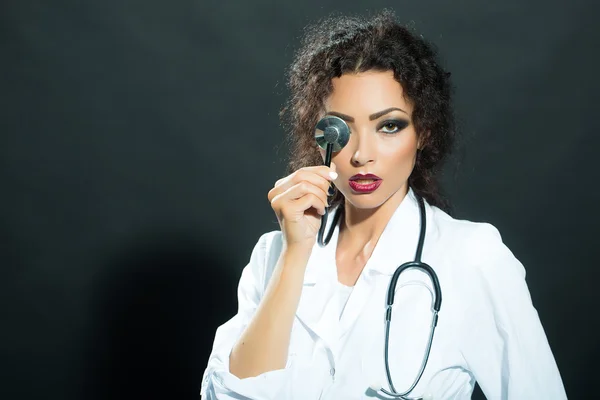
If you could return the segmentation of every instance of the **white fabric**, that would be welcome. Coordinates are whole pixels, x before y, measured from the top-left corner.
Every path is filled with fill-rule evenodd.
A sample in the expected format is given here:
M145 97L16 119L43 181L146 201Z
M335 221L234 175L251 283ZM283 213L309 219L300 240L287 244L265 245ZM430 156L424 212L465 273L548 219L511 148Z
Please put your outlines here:
M352 292L353 288L352 286L347 286L343 284L338 281L337 284L337 305L339 309L339 319L341 319L344 310L350 296Z
M368 387L376 383L388 389L384 366L384 304L390 277L399 264L413 260L419 233L419 211L414 192L410 191L392 217L352 291L341 317L339 308L330 306L338 288L335 254L338 232L336 227L330 243L324 249L316 245L308 262L300 301L293 326L287 364L284 369L266 372L256 377L240 379L229 372L229 355L234 344L251 319L259 303L278 259L282 246L282 236L279 231L267 233L260 238L241 276L238 290L239 310L233 318L217 329L214 345L203 377L201 392L204 399L371 399L388 397ZM524 267L503 243L497 229L489 224L453 219L438 208L426 205L427 229L422 260L434 268L441 284L443 299L430 357L422 379L410 395L431 394L434 399L470 399L476 380L488 399L527 400L539 399L550 400L567 398L560 375L526 284ZM431 284L426 275L416 270L408 270L402 274L397 287L391 327L389 360L394 386L402 391L408 388L418 371L429 334L431 312Z

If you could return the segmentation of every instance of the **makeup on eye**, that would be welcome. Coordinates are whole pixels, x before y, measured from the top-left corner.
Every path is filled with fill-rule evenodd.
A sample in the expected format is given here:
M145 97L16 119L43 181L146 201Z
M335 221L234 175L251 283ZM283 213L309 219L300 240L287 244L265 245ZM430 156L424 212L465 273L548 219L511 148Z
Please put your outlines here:
M376 131L381 131L386 135L393 135L403 130L410 125L410 121L404 118L389 116L390 118L384 120L378 123L376 127ZM370 121L375 121L395 111L407 114L406 111L396 107L391 107L368 116ZM328 115L335 116L344 120L346 123L351 124L355 123L355 118L349 115L334 111L329 111L325 114ZM381 129L387 127L387 129Z
M406 128L411 122L402 118L397 119L387 119L383 121L377 125L377 130L379 130L383 127L387 125L395 125L396 129L393 131L385 131L384 133L390 134L398 132ZM333 111L330 111L325 114L330 115L338 117L342 119L349 124L356 122L354 118L345 114ZM398 108L390 108L381 112L370 115L368 119L373 120L383 117L386 114L388 114L393 111L404 111Z
M377 130L382 130L383 128L383 133L389 134L393 134L399 132L404 129L409 125L409 121L402 119L389 119L383 121L378 125Z

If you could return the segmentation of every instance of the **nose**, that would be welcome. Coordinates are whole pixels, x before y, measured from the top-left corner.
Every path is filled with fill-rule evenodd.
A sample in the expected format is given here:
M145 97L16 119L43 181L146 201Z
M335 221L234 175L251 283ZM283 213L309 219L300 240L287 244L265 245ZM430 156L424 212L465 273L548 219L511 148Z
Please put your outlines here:
M353 166L358 167L374 162L375 158L375 152L373 140L375 138L369 138L367 132L363 131L359 132L355 132L355 134L351 136L349 145L351 145L353 153L352 152L351 162Z

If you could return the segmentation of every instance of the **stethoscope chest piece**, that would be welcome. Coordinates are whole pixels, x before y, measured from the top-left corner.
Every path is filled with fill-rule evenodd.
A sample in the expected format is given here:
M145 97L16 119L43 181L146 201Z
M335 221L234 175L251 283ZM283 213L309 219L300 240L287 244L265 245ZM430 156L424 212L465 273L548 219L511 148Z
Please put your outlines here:
M338 152L348 143L350 135L350 130L345 121L338 117L334 116L326 116L319 120L315 128L315 138L317 143L322 149L327 150L328 144L332 145L331 151Z

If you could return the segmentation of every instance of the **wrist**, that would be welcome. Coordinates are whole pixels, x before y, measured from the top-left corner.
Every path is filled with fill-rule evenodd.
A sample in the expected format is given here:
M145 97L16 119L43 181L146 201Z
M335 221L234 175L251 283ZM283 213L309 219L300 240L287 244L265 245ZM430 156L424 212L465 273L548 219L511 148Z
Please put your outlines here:
M314 243L306 242L302 242L288 243L284 242L284 245L282 251L282 256L287 260L292 262L292 264L299 265L306 265L314 247Z
M316 242L315 240L311 240L299 242L288 242L284 240L283 247L283 252L290 253L296 255L304 255L309 256L312 252L313 247Z

